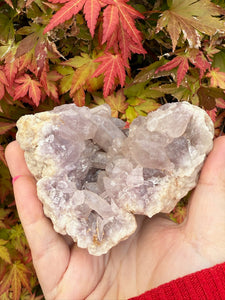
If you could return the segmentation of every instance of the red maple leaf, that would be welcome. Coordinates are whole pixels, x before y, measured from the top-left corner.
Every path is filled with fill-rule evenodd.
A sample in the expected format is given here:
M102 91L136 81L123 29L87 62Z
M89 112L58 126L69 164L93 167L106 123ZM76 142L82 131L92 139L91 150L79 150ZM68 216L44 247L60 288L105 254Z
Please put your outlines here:
M225 100L221 98L217 98L216 101L216 106L220 108L225 109Z
M46 94L50 97L57 103L59 104L58 88L57 87L56 82L64 77L57 72L55 71L46 72L46 68L44 68L40 80L42 85L44 89Z
M5 74L4 70L1 70L0 68L0 82L3 84L8 86L8 84L9 86L8 81Z
M96 59L95 62L101 62L101 64L97 69L92 76L92 77L96 77L100 75L100 74L104 74L104 86L103 93L104 97L107 97L110 93L112 89L115 79L115 78L119 78L120 85L123 86L125 81L126 76L124 66L128 67L127 63L126 65L125 65L120 53L115 55L114 55L108 52L104 55Z
M14 81L19 84L15 89L14 101L20 98L25 96L27 93L37 107L38 106L41 98L41 91L39 87L42 85L37 81L32 79L28 74L24 74L24 76L22 76Z
M189 66L188 62L188 58L184 56L178 56L176 57L164 65L158 68L155 73L157 73L160 71L168 71L177 67L178 67L177 74L177 86L179 87L184 77L188 70Z
M206 110L207 113L210 117L214 124L216 122L217 108L215 107L214 109L210 110Z
M99 0L86 0L86 2L84 8L85 19L86 19L88 27L90 31L92 38L94 35L94 33L96 25L100 10L101 10L101 6Z
M206 71L206 70L211 68L211 65L207 60L204 55L202 51L198 51L197 55L194 57L190 56L189 61L190 59L190 62L194 64L196 68L198 68L200 71L200 79L201 79Z
M76 15L83 7L84 5L84 12L88 27L93 38L95 28L101 7L101 2L98 0L71 0L67 1L63 0L50 0L50 2L55 3L63 3L68 2L58 11L57 11L50 21L50 22L46 27L44 31L44 33L46 33L58 25L65 22L67 20L71 19L73 15Z
M140 18L144 18L144 16L130 6L126 4L123 0L118 0L116 2L119 12L121 23L125 30L133 41L137 44L141 44L142 39L140 31L137 30L135 26L134 19L134 18L138 17Z
M121 45L125 39L126 43L126 47L122 46L121 51L127 54L121 56L125 57L129 57L128 52L130 52L129 45L130 43L138 45L142 49L141 54L146 53L142 46L142 38L140 33L135 26L134 19L137 18L144 18L144 16L132 7L125 3L128 1L120 0L113 0L115 1L107 0L102 0L109 5L107 7L104 11L103 16L103 36L102 43L107 42L111 40L111 36L115 31L119 31L118 40ZM109 48L108 44L106 48Z
M114 32L117 30L117 27L119 23L119 12L118 8L114 5L108 5L107 8L105 8L103 15L103 33L102 44L109 40L113 33Z
M141 43L135 43L129 36L122 26L119 26L118 29L118 37L119 45L121 50L121 54L125 62L127 62L128 57L130 60L131 56L131 52L141 54L145 54L147 53L143 47Z

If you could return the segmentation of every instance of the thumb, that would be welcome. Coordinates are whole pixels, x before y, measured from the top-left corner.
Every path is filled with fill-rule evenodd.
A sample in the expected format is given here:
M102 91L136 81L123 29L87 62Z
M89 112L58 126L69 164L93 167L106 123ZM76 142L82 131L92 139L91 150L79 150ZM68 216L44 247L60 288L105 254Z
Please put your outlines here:
M192 235L193 238L197 238L201 237L212 241L218 237L223 240L225 248L225 136L215 139L213 148L206 160L201 172L199 180L190 200L187 219L185 224L188 233Z

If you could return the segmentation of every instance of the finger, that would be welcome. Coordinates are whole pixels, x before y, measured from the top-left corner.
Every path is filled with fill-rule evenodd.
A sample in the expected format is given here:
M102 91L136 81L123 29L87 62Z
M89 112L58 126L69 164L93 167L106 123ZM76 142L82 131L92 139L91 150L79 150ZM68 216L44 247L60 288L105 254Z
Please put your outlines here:
M50 220L44 216L42 205L37 196L35 180L29 171L26 165L23 152L17 142L13 142L6 148L6 158L12 177L22 175L13 184L15 199L18 211L27 239L31 249L33 261L40 283L45 294L49 294L60 279L67 266L69 258L69 249L62 237L54 231Z
M194 191L189 204L188 216L186 225L190 233L201 235L208 238L215 236L215 232L220 235L225 245L225 137L220 137L214 141L214 145L213 149L207 158L205 163L202 169L198 184Z

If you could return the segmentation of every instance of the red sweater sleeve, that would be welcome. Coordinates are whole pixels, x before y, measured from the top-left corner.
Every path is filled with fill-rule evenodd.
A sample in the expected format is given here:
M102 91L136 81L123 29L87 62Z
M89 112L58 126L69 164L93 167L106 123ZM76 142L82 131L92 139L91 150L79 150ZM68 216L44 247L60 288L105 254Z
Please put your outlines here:
M212 300L225 299L225 263L222 263L210 268L199 271L185 276L164 284L158 287L146 292L139 296L129 299L136 300L189 300L206 300L204 299Z

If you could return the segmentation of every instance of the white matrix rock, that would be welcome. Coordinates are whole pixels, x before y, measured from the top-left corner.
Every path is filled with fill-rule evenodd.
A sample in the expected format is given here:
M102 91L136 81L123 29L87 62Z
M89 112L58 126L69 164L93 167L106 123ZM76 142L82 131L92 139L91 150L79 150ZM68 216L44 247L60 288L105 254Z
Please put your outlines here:
M57 107L52 111L23 116L17 123L18 130L17 139L21 147L25 152L25 158L29 169L36 179L38 195L43 204L44 212L52 221L55 230L62 234L71 236L80 248L88 248L89 254L100 255L105 253L114 246L131 235L136 229L135 214L142 214L150 217L160 212L168 213L174 208L178 201L196 186L199 172L206 156L212 148L214 131L212 122L204 110L185 102L180 102L163 105L156 111L149 113L147 117L139 117L133 121L128 132L123 129L125 123L118 119L112 118L109 106L102 105L92 109L85 107L78 107L74 104L68 104Z

